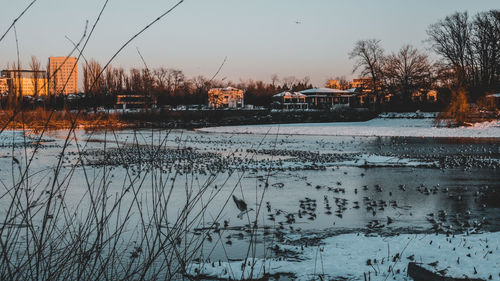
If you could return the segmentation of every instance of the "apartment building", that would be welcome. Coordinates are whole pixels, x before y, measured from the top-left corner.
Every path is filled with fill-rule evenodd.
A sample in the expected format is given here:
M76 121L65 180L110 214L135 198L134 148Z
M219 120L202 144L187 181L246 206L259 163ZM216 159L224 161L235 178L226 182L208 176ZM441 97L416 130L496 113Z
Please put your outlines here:
M1 73L2 78L0 78L0 93L8 92L13 93L18 96L48 95L48 82L45 71L19 70L10 70L3 70Z
M74 94L78 92L78 74L77 59L74 57L49 57L48 67L47 71L49 80L49 92L52 94Z

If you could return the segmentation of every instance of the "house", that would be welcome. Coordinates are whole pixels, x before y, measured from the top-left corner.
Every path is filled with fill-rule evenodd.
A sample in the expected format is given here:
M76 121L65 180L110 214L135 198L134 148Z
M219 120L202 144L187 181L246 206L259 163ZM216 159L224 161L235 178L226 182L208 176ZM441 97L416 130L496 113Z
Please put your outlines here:
M307 96L299 92L293 92L285 91L272 96L272 100L273 98L273 104L282 109L308 109L308 103L306 102L306 98Z
M350 86L352 88L356 88L360 90L362 92L372 92L374 87L373 80L372 78L364 77L362 78L356 78L351 81ZM381 92L382 88L382 83L383 82L379 81L376 84L376 90Z
M359 93L356 87L355 91L357 93L356 94L351 103L352 108L353 107L370 107L376 104L378 99L376 94L375 94L371 92L367 92L363 90L359 90ZM383 98L385 99L389 99L389 101L392 97L392 95L387 95Z
M147 108L151 107L152 103L151 98L147 96L141 95L127 94L129 95L118 95L116 105L120 107L124 110L129 109L140 109Z
M423 89L421 89L417 91L413 91L411 94L411 98L413 102L421 102L419 103L425 102L432 103L437 102L437 91L435 90L431 90L427 91Z
M308 89L298 92L306 96L306 101L310 108L326 109L342 107L349 107L351 103L355 97L354 89L346 90L342 90L327 88L311 88L313 89Z
M226 87L224 88L213 88L208 91L208 106L211 108L244 108L244 91L233 87Z
M491 103L496 106L496 108L500 110L500 93L494 93L496 94L491 94L486 97L489 99L490 99Z

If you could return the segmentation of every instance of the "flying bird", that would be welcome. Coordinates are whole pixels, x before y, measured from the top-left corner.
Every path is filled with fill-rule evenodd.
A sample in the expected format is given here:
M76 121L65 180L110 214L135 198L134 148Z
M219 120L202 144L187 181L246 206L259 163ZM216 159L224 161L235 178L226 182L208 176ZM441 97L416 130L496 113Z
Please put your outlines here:
M240 210L240 214L237 215L237 218L242 219L244 214L249 213L247 212L254 210L252 209L247 209L247 205L246 202L241 199L239 199L234 195L233 194L233 199L235 203L237 208Z
M302 24L302 22L300 21L295 21L295 24Z

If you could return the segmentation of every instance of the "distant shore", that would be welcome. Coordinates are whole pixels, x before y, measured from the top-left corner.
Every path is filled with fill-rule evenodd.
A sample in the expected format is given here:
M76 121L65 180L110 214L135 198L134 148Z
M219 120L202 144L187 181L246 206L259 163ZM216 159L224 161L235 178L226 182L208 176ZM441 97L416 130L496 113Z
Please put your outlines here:
M11 110L0 110L0 127L7 129L22 129L22 128L39 130L44 129L67 129L73 126L85 129L103 129L109 126L116 129L137 128L158 128L193 129L205 127L247 125L299 123L342 122L351 122L366 121L376 117L376 113L362 109L350 109L333 111L327 110L287 111L263 110L149 110L124 112L114 111L73 111L65 110L53 111L40 109L15 112Z

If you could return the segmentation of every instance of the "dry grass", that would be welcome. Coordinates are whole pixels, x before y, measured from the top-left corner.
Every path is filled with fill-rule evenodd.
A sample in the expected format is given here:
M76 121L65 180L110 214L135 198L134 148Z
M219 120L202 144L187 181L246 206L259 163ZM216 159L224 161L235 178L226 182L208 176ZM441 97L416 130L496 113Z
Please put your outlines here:
M450 103L448 107L442 112L438 115L436 121L440 123L443 122L447 122L448 126L460 126L465 125L468 119L471 114L471 108L467 99L467 92L461 88L460 90L452 91Z
M492 97L484 97L479 99L475 104L471 104L468 99L468 92L463 89L451 91L451 98L450 103L444 111L440 112L435 121L437 125L445 124L449 127L466 126L470 126L475 123L494 120L499 118L498 110Z
M74 126L77 128L88 129L96 129L103 128L106 126L111 126L116 129L130 127L131 125L120 120L116 114L83 112L64 110L47 110L42 108L38 108L33 110L17 112L12 110L6 110L0 111L0 126L9 129L17 130L27 128L37 131L43 130L64 129L69 129L73 126L73 122L75 122Z

